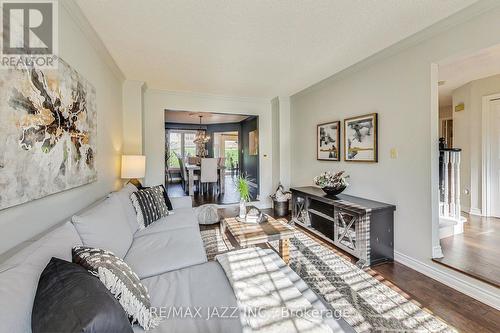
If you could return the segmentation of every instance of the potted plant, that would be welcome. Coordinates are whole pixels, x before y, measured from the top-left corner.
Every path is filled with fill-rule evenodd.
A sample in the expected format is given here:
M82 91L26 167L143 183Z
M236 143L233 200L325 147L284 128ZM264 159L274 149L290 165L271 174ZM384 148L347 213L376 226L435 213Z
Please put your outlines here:
M330 195L335 195L339 194L346 189L349 184L347 182L348 175L345 175L345 171L341 171L334 174L330 172L324 172L318 176L314 178L314 183L322 188L323 191Z
M250 202L250 191L249 178L245 175L239 175L236 181L236 188L240 195L240 206L239 217L243 219L245 218L246 214L246 202Z

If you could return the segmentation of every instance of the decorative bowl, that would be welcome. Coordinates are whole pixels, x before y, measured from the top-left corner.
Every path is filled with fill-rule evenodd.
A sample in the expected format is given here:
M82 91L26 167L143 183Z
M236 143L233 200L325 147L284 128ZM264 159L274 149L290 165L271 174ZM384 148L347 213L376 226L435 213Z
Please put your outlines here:
M331 187L327 186L326 187L322 187L322 190L328 195L334 196L339 194L345 190L348 187L344 185L344 186L335 187Z

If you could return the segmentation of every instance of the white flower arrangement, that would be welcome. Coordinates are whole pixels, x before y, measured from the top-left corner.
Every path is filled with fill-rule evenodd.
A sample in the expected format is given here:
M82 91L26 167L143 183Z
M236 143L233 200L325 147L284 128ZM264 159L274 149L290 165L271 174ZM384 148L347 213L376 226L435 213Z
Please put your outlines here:
M332 172L327 171L322 173L318 176L314 177L314 183L322 188L327 187L331 187L335 188L346 187L349 185L346 179L350 177L347 175L345 175L345 171L341 171L334 174L330 173Z

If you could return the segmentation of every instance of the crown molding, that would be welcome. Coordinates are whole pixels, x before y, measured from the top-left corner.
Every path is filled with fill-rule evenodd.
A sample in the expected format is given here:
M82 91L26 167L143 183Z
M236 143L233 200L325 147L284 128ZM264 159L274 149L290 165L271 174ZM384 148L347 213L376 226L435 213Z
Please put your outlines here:
M500 6L500 1L496 0L481 0L457 12L410 36L350 66L331 75L320 81L290 95L294 98L322 88L333 82L337 81L349 75L378 62L402 52L444 32L453 27L471 20L480 15Z
M78 5L74 0L64 0L59 2L66 13L68 13L84 35L90 42L91 44L113 73L119 80L124 81L126 77L116 63L101 39L97 33L91 25Z

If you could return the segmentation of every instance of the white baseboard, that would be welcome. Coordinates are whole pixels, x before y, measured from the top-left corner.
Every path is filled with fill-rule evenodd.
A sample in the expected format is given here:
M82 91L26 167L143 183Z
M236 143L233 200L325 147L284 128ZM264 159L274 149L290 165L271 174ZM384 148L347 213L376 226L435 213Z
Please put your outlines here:
M481 209L475 208L470 208L469 213L470 215L481 216L482 216L482 212Z
M432 257L435 258L435 259L444 257L444 255L442 251L442 249L440 245L436 246L434 246L432 250Z
M458 277L456 277L445 271L445 267L441 270L433 266L414 259L404 254L395 251L395 261L396 261L417 271L450 287L460 292L477 300L494 308L500 311L500 293L494 293L479 286L473 284Z

